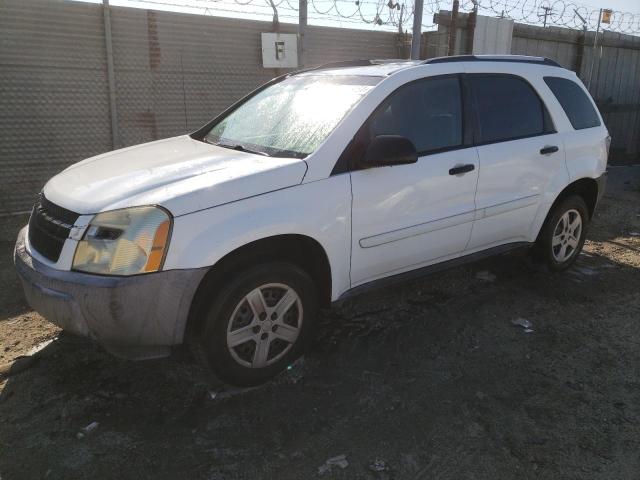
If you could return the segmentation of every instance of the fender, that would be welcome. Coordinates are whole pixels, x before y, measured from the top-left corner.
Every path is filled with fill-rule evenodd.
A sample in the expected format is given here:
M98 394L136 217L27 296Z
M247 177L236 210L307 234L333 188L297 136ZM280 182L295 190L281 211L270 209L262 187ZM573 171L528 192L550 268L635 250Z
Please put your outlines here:
M307 236L317 241L325 251L330 264L332 284L331 300L335 300L345 291L350 288L351 200L350 180L348 174L344 174L271 192L197 212L175 217L173 234L165 263L164 270L210 267L231 252L252 242L277 235L294 234Z

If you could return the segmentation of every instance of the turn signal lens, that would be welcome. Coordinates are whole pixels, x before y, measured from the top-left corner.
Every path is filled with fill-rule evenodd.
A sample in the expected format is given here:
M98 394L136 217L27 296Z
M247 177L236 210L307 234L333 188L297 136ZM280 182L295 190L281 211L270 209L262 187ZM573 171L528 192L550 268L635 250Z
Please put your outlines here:
M157 271L161 269L168 246L172 220L167 211L159 207L135 207L96 214L88 227L82 240L78 243L73 262L74 270L106 275L132 275Z
M169 220L165 220L160 224L155 233L150 253L149 252L147 263L145 267L145 272L151 272L159 270L161 267L168 239L170 223Z

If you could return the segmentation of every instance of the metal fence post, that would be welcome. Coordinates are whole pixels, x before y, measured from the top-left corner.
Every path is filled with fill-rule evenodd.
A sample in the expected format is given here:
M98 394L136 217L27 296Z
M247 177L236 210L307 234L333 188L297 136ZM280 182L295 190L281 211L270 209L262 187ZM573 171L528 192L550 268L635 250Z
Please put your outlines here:
M447 56L455 55L455 47L457 36L457 24L459 9L459 0L454 0L452 9L451 18L451 23L449 29L449 38Z
M469 14L467 22L467 32L466 51L465 53L469 54L473 54L474 39L476 23L477 23L478 6L477 2L476 2L471 13Z
M594 42L592 52L591 65L590 67L587 88L590 92L592 78L594 67L595 57L597 49L597 43L602 17L602 9L600 9L599 14L596 32L595 31L594 38ZM598 71L598 76L600 73Z
M305 66L307 59L305 58L306 50L305 40L307 29L307 0L299 0L299 10L298 33L298 66L301 68Z
M416 60L420 59L421 53L421 32L423 12L423 0L415 0L414 13L413 25L412 34L411 55L411 59Z
M116 89L113 56L112 37L110 10L109 0L103 0L103 12L105 35L106 58L107 64L107 73L109 97L109 105L111 125L112 148L116 149L120 147L119 135L117 117Z

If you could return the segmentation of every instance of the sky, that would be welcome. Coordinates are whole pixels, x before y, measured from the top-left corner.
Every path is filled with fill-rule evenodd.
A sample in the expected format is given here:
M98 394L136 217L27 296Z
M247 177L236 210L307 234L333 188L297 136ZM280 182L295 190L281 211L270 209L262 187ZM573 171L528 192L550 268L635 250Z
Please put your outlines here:
M586 2L579 2L587 5L599 8L609 8L614 10L625 11L629 12L640 13L640 0L604 0L601 5L600 3L590 0Z
M392 31L397 29L398 9L391 9L386 6L388 0L308 0L309 24ZM268 0L110 0L111 5L163 10L268 21L272 19L272 9ZM640 31L640 0L601 0L602 4L595 0L479 0L481 5L500 4L504 2L512 5L533 4L548 4L557 9L562 8L563 2L570 10L575 5L583 6L596 12L600 8L607 8L618 11L637 13L639 19L633 23ZM452 0L424 0L425 10L423 17L423 30L433 29L432 14L440 9L450 10ZM273 0L278 7L280 23L297 23L298 12L291 6L297 7L298 0ZM473 0L460 0L462 11L469 11ZM411 25L410 12L404 12L405 27L409 29ZM389 0L391 4L405 2L412 10L413 0ZM381 12L382 25L375 25L377 11ZM589 18L593 24L590 28L595 29L597 13ZM536 22L536 10L530 10L529 18ZM494 11L485 11L481 9L480 14L489 15L499 15ZM514 9L512 14L517 22L521 20L515 16L521 9ZM96 3L102 3L102 0L72 0ZM341 15L337 13L334 5L338 5ZM317 10L330 12L326 14L320 14Z

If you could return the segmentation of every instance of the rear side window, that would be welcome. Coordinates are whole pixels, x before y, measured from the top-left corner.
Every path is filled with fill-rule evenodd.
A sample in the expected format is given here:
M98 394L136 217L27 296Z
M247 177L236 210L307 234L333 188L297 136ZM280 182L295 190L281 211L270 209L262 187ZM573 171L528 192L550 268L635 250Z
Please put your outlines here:
M479 143L491 143L535 136L552 132L553 128L545 107L540 98L527 81L521 78L511 75L493 74L470 74L468 78L475 96L479 121Z
M384 134L401 135L411 140L419 153L426 153L456 147L462 145L462 105L460 83L457 77L437 77L417 81L402 87L385 100L371 118L369 132L371 137Z
M597 113L592 103L582 88L574 82L568 79L557 77L544 77L545 82L551 90L563 109L575 130L600 126L600 121Z

